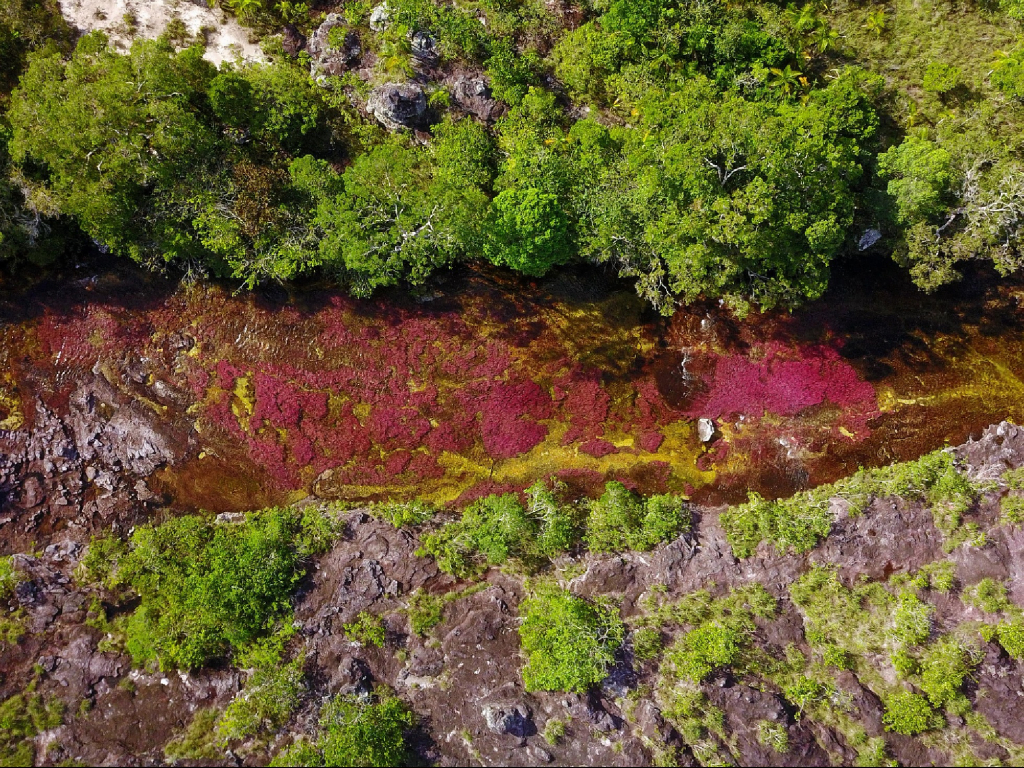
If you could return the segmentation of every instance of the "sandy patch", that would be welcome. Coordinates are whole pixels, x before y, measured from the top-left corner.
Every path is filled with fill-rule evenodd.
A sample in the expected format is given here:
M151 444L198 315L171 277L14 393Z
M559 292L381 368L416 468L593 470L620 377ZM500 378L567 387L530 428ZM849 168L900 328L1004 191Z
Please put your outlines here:
M61 10L68 22L83 32L102 30L109 36L113 45L120 50L127 50L130 46L132 38L124 18L127 13L133 13L136 21L134 37L155 38L165 30L169 21L176 16L182 20L192 35L204 27L208 28L205 58L215 64L240 59L247 61L261 61L265 59L258 45L249 42L249 32L219 8L211 8L201 0L60 0Z

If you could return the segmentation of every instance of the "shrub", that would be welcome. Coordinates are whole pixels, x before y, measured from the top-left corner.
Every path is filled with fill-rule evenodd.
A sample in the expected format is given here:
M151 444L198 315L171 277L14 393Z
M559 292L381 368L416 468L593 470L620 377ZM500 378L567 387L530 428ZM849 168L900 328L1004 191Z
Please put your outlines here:
M45 701L41 695L35 692L36 680L32 681L24 692L14 695L0 703L0 766L35 765L35 752L33 739L37 734L57 727L62 723L64 707L59 700Z
M1006 652L1013 658L1019 660L1024 659L1024 621L1017 619L999 624L996 635L999 643Z
M184 516L157 526L148 525L138 528L108 581L138 596L141 604L126 622L126 647L138 663L156 659L162 668L180 667L191 669L266 637L277 623L286 621L291 614L290 597L304 570L301 561L304 552L322 547L321 532L310 534L310 527L303 524L305 518L288 509L272 509L248 515L244 523L222 525L197 516Z
M209 761L222 757L224 751L216 745L216 727L220 713L215 708L204 708L196 711L191 722L185 730L168 741L163 748L164 757L172 764L182 760Z
M344 625L345 634L365 647L372 646L383 648L385 643L386 633L383 619L364 610L356 617L355 621Z
M404 703L392 694L378 688L373 701L356 696L338 696L330 700L322 710L319 723L320 731L315 741L300 740L274 757L270 766L399 766L408 764L410 757L406 734L414 725L413 715Z
M216 726L217 737L222 742L251 737L263 730L278 727L284 724L296 709L304 686L303 679L304 658L300 657L287 664L257 669L247 682L244 688L228 705Z
M925 697L911 692L901 690L892 694L885 698L885 710L882 717L882 721L886 729L903 735L912 736L941 725L941 721Z
M920 600L916 595L908 591L902 591L897 598L897 603L894 615L894 634L897 641L907 645L915 645L923 642L928 639L931 631L931 617L934 611L933 606Z
M659 656L664 647L661 632L655 627L642 626L633 631L632 638L634 658L640 662L651 660Z
M736 557L749 557L762 540L773 542L780 552L791 548L798 553L808 551L830 532L833 520L829 504L836 496L848 502L851 514L860 514L869 504L873 496L893 496L926 501L932 506L937 527L948 538L956 534L966 513L977 498L977 490L957 468L955 456L941 450L912 461L872 470L861 470L851 477L780 500L767 500L752 492L747 503L734 506L722 513L720 520Z
M1008 599L1005 585L990 578L985 578L969 589L964 591L964 599L967 603L988 613L998 613L1007 609L1011 605Z
M924 653L921 658L921 688L934 706L939 707L958 696L963 682L972 670L967 651L957 639L947 636L934 642Z
M624 626L614 609L591 603L559 588L546 585L521 603L520 610L523 620L519 630L522 647L528 659L522 673L527 691L546 690L553 691L582 692L605 677L625 634Z
M784 724L765 720L760 720L757 726L757 739L760 744L771 749L778 754L784 754L789 750L788 731Z
M612 552L627 549L646 551L663 541L669 541L690 527L690 514L681 497L668 494L652 496L645 500L630 491L620 482L613 481L606 484L604 495L591 503L587 523L586 541L591 552Z
M672 665L677 673L695 683L700 683L716 670L735 661L739 653L743 639L739 632L718 622L707 622L692 630L676 641L666 654L666 661Z
M14 567L12 557L0 557L0 601L8 601L13 595L17 583L23 579L23 575Z
M960 84L961 70L957 67L944 62L934 62L928 65L923 77L922 86L925 91L938 94L944 94L953 90Z
M1018 525L1024 522L1024 496L1016 494L1004 496L1001 501L1000 506L1002 520L1010 524Z
M420 525L430 520L435 514L434 508L428 504L419 500L415 500L407 502L388 502L376 503L370 506L369 510L372 515L385 520L396 528Z

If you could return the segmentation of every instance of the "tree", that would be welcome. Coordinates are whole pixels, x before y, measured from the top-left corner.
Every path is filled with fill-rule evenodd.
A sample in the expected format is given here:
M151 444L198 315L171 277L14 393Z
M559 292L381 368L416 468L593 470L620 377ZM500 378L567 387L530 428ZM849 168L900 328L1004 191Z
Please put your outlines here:
M495 264L508 266L524 274L541 277L553 267L567 262L571 255L571 242L568 232L568 223L557 196L532 187L504 190L492 202L493 219L484 252L488 259Z
M924 220L934 219L948 209L948 198L953 181L952 157L949 152L931 141L909 136L900 144L889 149L878 157L879 175L890 180L886 189L895 202L897 219L900 223L911 224Z

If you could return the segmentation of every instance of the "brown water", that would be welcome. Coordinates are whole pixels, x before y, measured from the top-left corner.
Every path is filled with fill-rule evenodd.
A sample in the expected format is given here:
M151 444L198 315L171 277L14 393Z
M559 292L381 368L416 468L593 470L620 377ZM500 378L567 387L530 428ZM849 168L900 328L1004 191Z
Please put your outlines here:
M176 508L227 510L257 507L309 494L348 499L422 496L440 503L518 487L554 473L584 494L615 476L644 491L676 490L706 502L735 501L751 489L775 495L955 443L1004 418L1023 419L1024 329L1019 301L1024 284L978 271L959 285L930 297L915 291L895 266L882 262L837 275L830 295L793 315L774 313L737 320L715 305L689 306L667 320L646 311L624 283L570 269L544 281L514 280L495 270L455 273L420 300L396 294L360 302L318 285L234 295L223 285L181 287L118 262L94 265L45 280L20 293L7 285L0 308L0 427L30 428L36 397L59 412L76 383L94 372L107 378L124 396L141 401L181 440L181 457L154 481ZM714 418L717 440L704 446L695 435L697 417Z

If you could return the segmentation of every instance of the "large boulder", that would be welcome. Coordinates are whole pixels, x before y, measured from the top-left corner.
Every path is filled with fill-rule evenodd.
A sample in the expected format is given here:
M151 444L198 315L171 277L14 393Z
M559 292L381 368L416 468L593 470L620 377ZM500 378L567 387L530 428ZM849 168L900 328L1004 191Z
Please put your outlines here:
M284 53L290 56L295 56L306 47L307 38L294 26L289 24L284 27L282 34L282 46Z
M505 112L504 105L492 97L491 90L486 80L480 76L476 78L464 76L459 76L450 84L449 91L452 102L465 112L472 115L485 123L492 123Z
M412 129L421 125L427 109L427 100L424 92L420 86L409 83L404 84L393 83L380 86L373 90L367 102L367 110L380 122L390 130Z
M348 29L348 25L340 14L328 14L324 21L308 40L307 49L313 60L312 67L312 75L316 78L340 75L357 64L362 54L361 44L357 35Z

